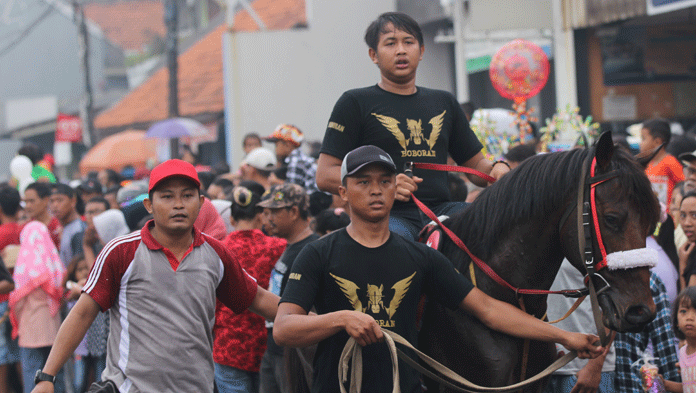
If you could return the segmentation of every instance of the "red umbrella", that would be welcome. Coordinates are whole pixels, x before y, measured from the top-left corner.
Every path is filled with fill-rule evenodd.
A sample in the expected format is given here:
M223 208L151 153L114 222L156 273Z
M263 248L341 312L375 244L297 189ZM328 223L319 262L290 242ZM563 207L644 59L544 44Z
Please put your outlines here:
M113 169L120 172L124 167L130 165L136 168L145 166L148 160L157 158L157 141L145 137L146 132L138 130L127 130L122 132L106 137L88 151L79 164L80 171L82 175L86 175L89 171L98 171L104 169Z

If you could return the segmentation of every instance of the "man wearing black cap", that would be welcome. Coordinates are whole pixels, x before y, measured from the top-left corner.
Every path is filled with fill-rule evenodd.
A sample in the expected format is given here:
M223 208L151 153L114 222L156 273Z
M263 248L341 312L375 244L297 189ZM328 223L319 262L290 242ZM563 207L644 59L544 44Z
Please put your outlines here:
M592 345L597 336L565 332L533 317L512 306L489 297L456 271L450 261L440 253L424 245L395 236L389 229L389 213L396 195L396 167L389 155L381 149L367 145L349 152L342 162L340 196L350 207L351 224L305 246L296 259L280 303L274 325L274 338L279 345L302 347L318 343L314 364L313 392L339 392L337 366L343 348L350 335L363 347L363 392L392 392L391 363L389 351L384 343L376 344L384 339L381 327L391 329L416 345L416 309L422 292L453 309L458 307L476 316L489 327L508 334L537 340L558 342L569 348L578 350L581 357L596 357L603 349ZM400 364L400 386L402 392L420 392L419 375ZM307 315L311 307L316 307L317 315Z
M213 392L212 330L215 317L216 298L236 312L248 309L270 320L274 318L279 298L258 286L220 242L196 230L194 223L203 202L198 175L192 165L180 160L168 160L152 170L149 185L149 197L143 203L153 217L141 231L115 238L104 247L92 269L81 296L62 325L45 366L36 376L36 392L52 392L56 373L72 354L99 311L110 310L110 322L106 367L101 378L112 383L122 392Z

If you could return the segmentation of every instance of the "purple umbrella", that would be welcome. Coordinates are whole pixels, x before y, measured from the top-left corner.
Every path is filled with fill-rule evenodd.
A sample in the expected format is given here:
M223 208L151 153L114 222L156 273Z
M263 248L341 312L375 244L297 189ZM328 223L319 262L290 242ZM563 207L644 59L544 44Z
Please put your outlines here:
M196 137L208 135L208 130L204 125L197 121L186 118L171 118L156 123L149 128L145 136L149 138L168 138L191 137Z

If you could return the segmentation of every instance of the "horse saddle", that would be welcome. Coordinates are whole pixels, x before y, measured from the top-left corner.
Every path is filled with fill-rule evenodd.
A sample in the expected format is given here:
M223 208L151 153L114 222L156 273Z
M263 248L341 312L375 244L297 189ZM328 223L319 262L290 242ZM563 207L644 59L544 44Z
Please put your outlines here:
M441 241L444 233L441 227L436 223L436 222L432 221L424 227L419 233L418 242L426 244L427 246L436 250L440 251L441 247ZM449 216L444 215L437 217L441 222L449 218Z

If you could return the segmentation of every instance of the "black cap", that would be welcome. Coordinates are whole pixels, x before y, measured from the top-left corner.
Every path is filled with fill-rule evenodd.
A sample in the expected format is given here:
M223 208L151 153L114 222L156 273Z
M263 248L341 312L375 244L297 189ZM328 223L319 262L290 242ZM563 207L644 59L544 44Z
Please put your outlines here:
M341 182L348 176L353 175L366 165L374 163L379 163L386 167L391 171L395 173L397 172L396 166L388 153L381 149L372 145L367 145L355 149L351 151L344 157L341 168Z
M102 192L102 187L100 183L96 180L92 179L88 179L82 183L81 184L78 188L84 192L89 193L97 193L101 194Z

